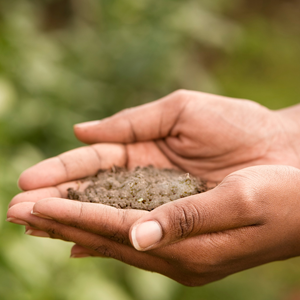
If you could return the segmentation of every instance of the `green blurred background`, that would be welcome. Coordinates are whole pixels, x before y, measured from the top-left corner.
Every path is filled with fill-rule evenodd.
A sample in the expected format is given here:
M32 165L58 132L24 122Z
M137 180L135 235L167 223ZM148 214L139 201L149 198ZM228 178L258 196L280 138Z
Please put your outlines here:
M295 0L205 0L201 1L191 0L180 1L174 0L89 0L10 1L0 0L0 239L0 299L7 300L89 299L112 300L145 300L234 299L253 300L300 299L299 289L300 279L300 259L277 262L240 273L200 288L187 288L160 275L139 270L109 259L68 259L71 245L63 242L24 236L22 227L5 222L6 209L11 198L18 192L17 178L23 170L41 160L82 145L73 137L72 124L102 118L125 108L154 100L180 88L204 91L234 97L252 99L272 109L285 107L299 102L300 88L299 80L300 70L300 2Z

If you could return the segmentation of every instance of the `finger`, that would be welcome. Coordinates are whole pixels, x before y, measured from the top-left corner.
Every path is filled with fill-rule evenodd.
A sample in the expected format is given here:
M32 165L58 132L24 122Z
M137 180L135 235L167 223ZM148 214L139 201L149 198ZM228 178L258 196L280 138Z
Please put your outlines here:
M201 194L195 195L171 202L157 208L141 218L134 224L130 230L130 238L133 245L136 249L142 251L157 248L177 242L185 238L205 233L218 232L231 229L255 225L263 223L265 217L262 211L256 207L254 202L249 201L247 194L247 187L238 184L238 182L227 177L224 182L212 190Z
M24 232L26 235L38 237L42 237L49 238L50 236L47 232L40 230L39 229L32 226L27 225L26 227L25 225L25 232ZM54 237L57 238L59 237Z
M72 247L70 255L71 258L76 258L93 257L100 257L107 258L106 256L102 255L98 252L79 245L77 244L76 244Z
M126 165L126 154L124 145L112 144L98 144L79 148L64 153L56 157L51 158L41 162L34 166L24 171L19 178L19 185L22 190L31 190L51 186L55 186L61 183L82 178L96 174L99 169L106 169L111 168L113 165L122 166Z
M62 234L62 232L70 231L69 232L70 235L76 229L62 224L60 224L55 221L48 218L43 218L35 216L32 212L33 207L35 203L29 202L24 202L17 204L10 208L7 213L7 221L20 225L25 225L25 234L38 237L50 237L54 239L60 239L66 241L71 241L68 237Z
M7 218L13 218L16 220L21 220L27 223L30 228L37 229L41 232L42 231L48 233L51 238L58 238L67 241L71 241L89 250L88 254L113 258L143 269L161 273L166 273L170 277L172 273L171 268L168 263L159 258L146 253L139 252L130 246L111 240L100 235L89 232L86 232L78 228L72 227L58 223L53 220L38 217L30 213L34 203L25 203L25 202L13 206L8 211Z
M140 210L134 210L130 209L124 210L96 203L86 203L55 198L49 198L37 202L33 207L33 214L45 218L52 219L62 224L82 229L83 230L104 236L121 243L130 245L129 236L129 230L133 223L137 221L142 216L146 215L148 212Z
M87 232L85 232L79 229L55 223L51 230L51 231L67 240L73 241L78 245L83 247L89 250L89 255L116 259L125 263L142 269L160 273L164 274L170 277L174 273L174 269L167 262L162 259L158 257L153 256L147 253L138 252L130 246L118 243L102 236Z
M7 213L7 221L16 224L21 225L25 225L25 234L38 237L49 237L57 239L61 239L61 237L56 235L52 231L51 235L41 228L45 228L46 227L50 228L54 221L47 219L42 219L35 216L31 214L34 203L30 202L24 202L17 204L10 208Z
M24 202L35 202L41 199L48 197L62 197L62 196L59 190L55 187L51 187L49 188L45 188L31 191L25 192L20 193L15 196L14 196L9 205L9 208L19 203Z
M245 230L243 235L233 233L219 233L195 237L187 239L175 244L147 252L141 252L137 251L131 247L89 232L85 232L80 229L60 224L52 220L40 218L30 214L33 203L22 203L12 207L9 211L8 216L21 219L29 223L29 227L36 236L42 236L46 233L52 238L58 238L67 241L71 241L76 243L71 252L71 257L81 257L94 256L114 258L129 264L143 269L160 273L176 280L186 285L192 286L201 285L222 278L230 273L254 266L253 263L260 264L262 260L256 261L252 259L261 255L251 255L255 249L255 254L260 254L260 243L255 243L255 238ZM251 254L246 260L252 263L245 265L242 258L249 253ZM256 231L254 237L261 237L260 233ZM230 265L229 271L225 267L225 273L223 266ZM201 249L201 255L199 259L199 249Z
M11 207L19 203L26 202L36 202L45 198L49 198L53 197L58 198L67 198L68 194L68 188L72 188L76 190L82 191L92 182L88 181L83 182L79 181L75 181L73 182L69 182L61 184L55 187L43 188L35 190L23 192L18 194L14 196L9 205L9 207Z
M34 203L26 202L22 202L24 203L17 204L8 209L7 214L7 221L11 222L16 224L23 225L30 227L34 227L30 222L30 221L38 218L30 214L33 207Z
M173 93L166 97L156 101L130 109L127 109L101 121L94 121L75 125L74 128L75 134L78 139L86 143L107 142L134 143L132 142L152 140L166 137L170 132L176 123L189 98L189 94L193 92L185 92L182 91Z
M21 225L25 225L25 234L28 235L38 237L45 237L55 239L60 239L66 241L70 241L69 239L59 233L67 226L57 223L53 220L42 218L36 216L31 213L34 203L30 202L23 202L18 204L17 204L10 208L7 213L7 221L16 224ZM56 230L52 230L54 226Z

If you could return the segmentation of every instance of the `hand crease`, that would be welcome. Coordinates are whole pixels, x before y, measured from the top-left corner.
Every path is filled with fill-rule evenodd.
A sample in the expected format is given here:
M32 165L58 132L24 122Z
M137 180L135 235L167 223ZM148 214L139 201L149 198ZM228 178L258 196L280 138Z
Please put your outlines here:
M61 163L65 171L65 174L68 181L70 177L69 178L69 174L68 170L67 165L61 157L60 155L58 156L57 157Z
M170 137L172 136L172 132L180 119L181 116L185 110L188 102L190 102L190 99L188 98L186 99L185 100L181 106L180 110L173 124L168 132L166 136L170 136Z
M96 146L94 145L92 145L91 148L94 152L95 153L97 158L99 162L100 167L101 166L101 162L102 160L97 150L96 151Z
M130 126L131 133L132 135L133 141L130 142L134 143L137 142L137 137L136 133L134 129L134 127L131 120L128 118L127 120Z

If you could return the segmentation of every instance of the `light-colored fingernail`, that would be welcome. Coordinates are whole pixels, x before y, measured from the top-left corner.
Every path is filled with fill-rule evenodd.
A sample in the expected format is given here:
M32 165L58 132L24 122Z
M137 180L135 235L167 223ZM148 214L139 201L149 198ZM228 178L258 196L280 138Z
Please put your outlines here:
M132 229L131 236L134 248L140 251L147 250L152 246L159 242L162 238L163 234L162 229L159 223L155 221L147 221L149 222L142 223L137 225Z
M9 217L11 218L7 218L6 221L9 222L16 224L21 225L29 226L30 225L26 222L22 220L15 218Z
M84 253L79 253L75 254L71 254L70 257L71 258L78 258L91 257L91 255Z
M80 128L85 128L90 127L96 125L97 125L102 121L98 120L93 121L86 122L75 124L75 127Z
M49 234L43 231L37 230L28 229L25 233L27 235L39 237L45 237L49 238L50 236Z
M39 212L31 211L31 214L38 217L46 219L48 219L52 220L53 218L50 217L40 213Z

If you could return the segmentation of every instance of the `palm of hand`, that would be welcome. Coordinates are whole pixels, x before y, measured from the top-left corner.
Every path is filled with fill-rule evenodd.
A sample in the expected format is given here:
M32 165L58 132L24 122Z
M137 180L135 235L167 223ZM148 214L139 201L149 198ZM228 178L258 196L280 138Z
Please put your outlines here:
M221 99L215 96L201 101L203 96L196 93L185 104L181 112L177 122L171 131L169 136L161 140L157 140L157 145L170 160L182 169L211 181L221 181L225 176L234 171L251 165L262 164L275 163L278 161L271 161L275 152L282 149L273 149L272 145L276 139L279 139L281 128L276 115L267 109L251 101L240 101L229 99Z
M227 175L234 171L251 165L270 164L279 164L294 165L298 163L298 159L288 141L279 115L251 101L243 101L195 92L181 91L172 94L163 99L138 108L126 110L110 118L87 130L78 128L76 132L77 136L84 141L91 142L98 142L107 141L126 142L128 167L139 165L153 164L159 167L166 167L175 166L185 171L210 181L220 181ZM123 129L125 133L121 136L115 133ZM148 117L145 119L146 112Z

